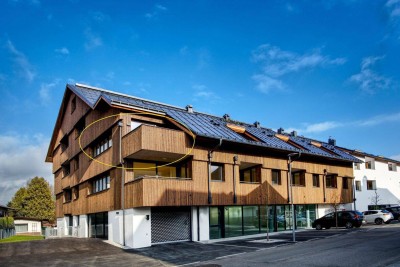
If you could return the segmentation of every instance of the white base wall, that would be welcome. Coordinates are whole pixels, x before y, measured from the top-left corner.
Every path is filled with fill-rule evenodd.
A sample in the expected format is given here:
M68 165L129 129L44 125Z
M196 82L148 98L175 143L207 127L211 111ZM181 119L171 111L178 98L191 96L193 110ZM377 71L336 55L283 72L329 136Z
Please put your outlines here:
M68 232L66 221L66 218L64 217L60 218L57 218L57 235L60 237L65 236Z
M108 212L108 222L109 226L108 227L108 240L115 243L122 245L123 245L123 231L122 227L123 223L123 211L121 210L115 210L117 211L112 211Z
M125 210L125 246L133 248L138 248L147 247L151 246L151 208L134 208Z
M334 212L334 208L332 205L326 204L318 204L316 218L320 218L327 214L331 212ZM352 210L353 207L351 202L346 204L340 204L337 208L338 212L340 210Z
M199 207L199 216L200 234L200 240L198 241L205 241L210 240L209 227L209 207L205 206L207 207Z
M79 215L79 226L78 237L83 238L89 237L88 215Z

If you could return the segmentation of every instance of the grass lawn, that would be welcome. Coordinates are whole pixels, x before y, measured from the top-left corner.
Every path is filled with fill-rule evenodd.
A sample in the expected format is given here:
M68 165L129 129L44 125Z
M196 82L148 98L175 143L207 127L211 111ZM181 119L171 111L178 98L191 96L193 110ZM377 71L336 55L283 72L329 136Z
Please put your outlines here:
M20 242L36 240L42 240L45 238L42 236L28 236L20 235L16 235L8 238L2 239L1 238L0 243Z

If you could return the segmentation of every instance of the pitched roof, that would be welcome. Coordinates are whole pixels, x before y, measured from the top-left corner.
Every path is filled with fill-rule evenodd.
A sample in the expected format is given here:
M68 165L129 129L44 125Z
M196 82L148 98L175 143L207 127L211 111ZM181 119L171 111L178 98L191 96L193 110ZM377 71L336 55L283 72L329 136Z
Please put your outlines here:
M278 138L276 132L268 128L261 127L257 125L234 121L221 117L199 112L188 112L186 109L157 102L148 100L82 84L67 84L66 90L70 90L77 95L89 106L94 110L99 102L103 100L110 105L128 107L153 112L161 113L181 123L187 127L197 136L218 139L255 146L269 148L277 150L285 151L289 153L294 152L336 160L352 162L360 162L360 160L347 153L340 150L334 146L327 143L321 142L321 147L314 146L311 139L289 135L285 135L290 142ZM246 132L255 137L255 140L251 140L236 132L227 126L227 124L234 124L244 128Z

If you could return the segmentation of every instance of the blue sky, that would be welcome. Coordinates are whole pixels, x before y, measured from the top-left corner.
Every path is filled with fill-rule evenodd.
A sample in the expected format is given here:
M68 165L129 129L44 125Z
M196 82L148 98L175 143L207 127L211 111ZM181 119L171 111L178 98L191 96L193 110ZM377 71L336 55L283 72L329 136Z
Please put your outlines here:
M89 1L1 0L0 5L0 160L0 203L7 203L15 191L36 175L43 176L52 183L51 165L43 162L66 84L78 82L183 107L191 103L195 110L222 116L226 112L235 120L251 123L258 120L265 127L276 129L282 126L286 131L297 130L299 134L325 141L331 136L336 139L338 145L400 160L399 134L400 130L400 74L398 64L400 60L400 0L366 1L359 0L295 1L120 1Z

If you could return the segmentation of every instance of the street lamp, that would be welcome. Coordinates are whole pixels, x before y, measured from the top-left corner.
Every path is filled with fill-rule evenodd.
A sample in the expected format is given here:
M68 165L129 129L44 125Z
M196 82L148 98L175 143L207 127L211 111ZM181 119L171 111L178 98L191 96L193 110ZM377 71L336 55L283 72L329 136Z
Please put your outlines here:
M301 155L301 152L297 152L299 153L292 153L288 155L288 170L289 188L288 193L289 197L289 201L291 205L292 219L292 230L293 242L295 242L295 216L293 199L292 182L292 175L291 164L293 161L293 157L297 157L298 159Z

